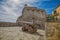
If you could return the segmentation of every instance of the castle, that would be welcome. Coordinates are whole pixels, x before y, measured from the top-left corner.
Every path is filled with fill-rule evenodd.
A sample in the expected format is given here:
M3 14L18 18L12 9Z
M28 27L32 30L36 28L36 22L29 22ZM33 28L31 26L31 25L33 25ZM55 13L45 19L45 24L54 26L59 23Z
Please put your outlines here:
M17 21L16 21L18 25L22 25L21 26L25 24L36 24L39 29L45 29L46 16L46 14L45 10L36 8L37 7L29 7L26 3L22 11L22 16L18 17Z

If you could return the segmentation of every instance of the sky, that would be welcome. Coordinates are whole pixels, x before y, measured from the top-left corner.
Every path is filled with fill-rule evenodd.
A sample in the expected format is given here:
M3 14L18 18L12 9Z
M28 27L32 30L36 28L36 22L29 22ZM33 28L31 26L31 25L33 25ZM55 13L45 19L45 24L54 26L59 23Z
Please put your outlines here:
M60 0L0 0L0 22L16 22L17 18L22 15L22 9L23 9L25 4L27 4L32 7L36 7L40 9L44 9L46 12L46 14L51 14L52 12L56 7L56 6L60 4Z

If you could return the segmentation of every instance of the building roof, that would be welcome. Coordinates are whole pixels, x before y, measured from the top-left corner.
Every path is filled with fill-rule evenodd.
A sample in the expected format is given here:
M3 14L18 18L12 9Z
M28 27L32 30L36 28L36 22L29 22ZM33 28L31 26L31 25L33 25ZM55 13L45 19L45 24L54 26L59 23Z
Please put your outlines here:
M59 3L59 5L57 5L55 9L54 8L52 12L53 12L60 6L60 5ZM52 14L53 14L54 13L52 13Z
M60 4L56 6L56 8L52 11L55 11L60 5Z
M59 6L58 4L56 8L58 8L60 5L59 3Z

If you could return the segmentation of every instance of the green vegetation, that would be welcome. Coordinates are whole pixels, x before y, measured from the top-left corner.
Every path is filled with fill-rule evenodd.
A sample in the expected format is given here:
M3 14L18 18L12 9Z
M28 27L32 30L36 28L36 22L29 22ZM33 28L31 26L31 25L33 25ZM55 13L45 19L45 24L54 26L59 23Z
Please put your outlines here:
M58 16L59 15L55 10L54 12L54 16L50 15L52 14L48 15L47 16L47 22L54 22L58 21L57 15Z
M54 17L50 15L47 15L47 22L49 22L54 21Z

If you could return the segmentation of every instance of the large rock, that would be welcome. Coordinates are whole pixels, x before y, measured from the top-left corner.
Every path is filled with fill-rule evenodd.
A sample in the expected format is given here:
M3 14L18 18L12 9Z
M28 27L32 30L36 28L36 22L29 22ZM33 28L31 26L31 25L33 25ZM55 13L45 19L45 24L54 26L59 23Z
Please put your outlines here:
M22 30L26 32L32 33L36 33L37 31L37 26L33 25L25 24L24 26L23 24Z

